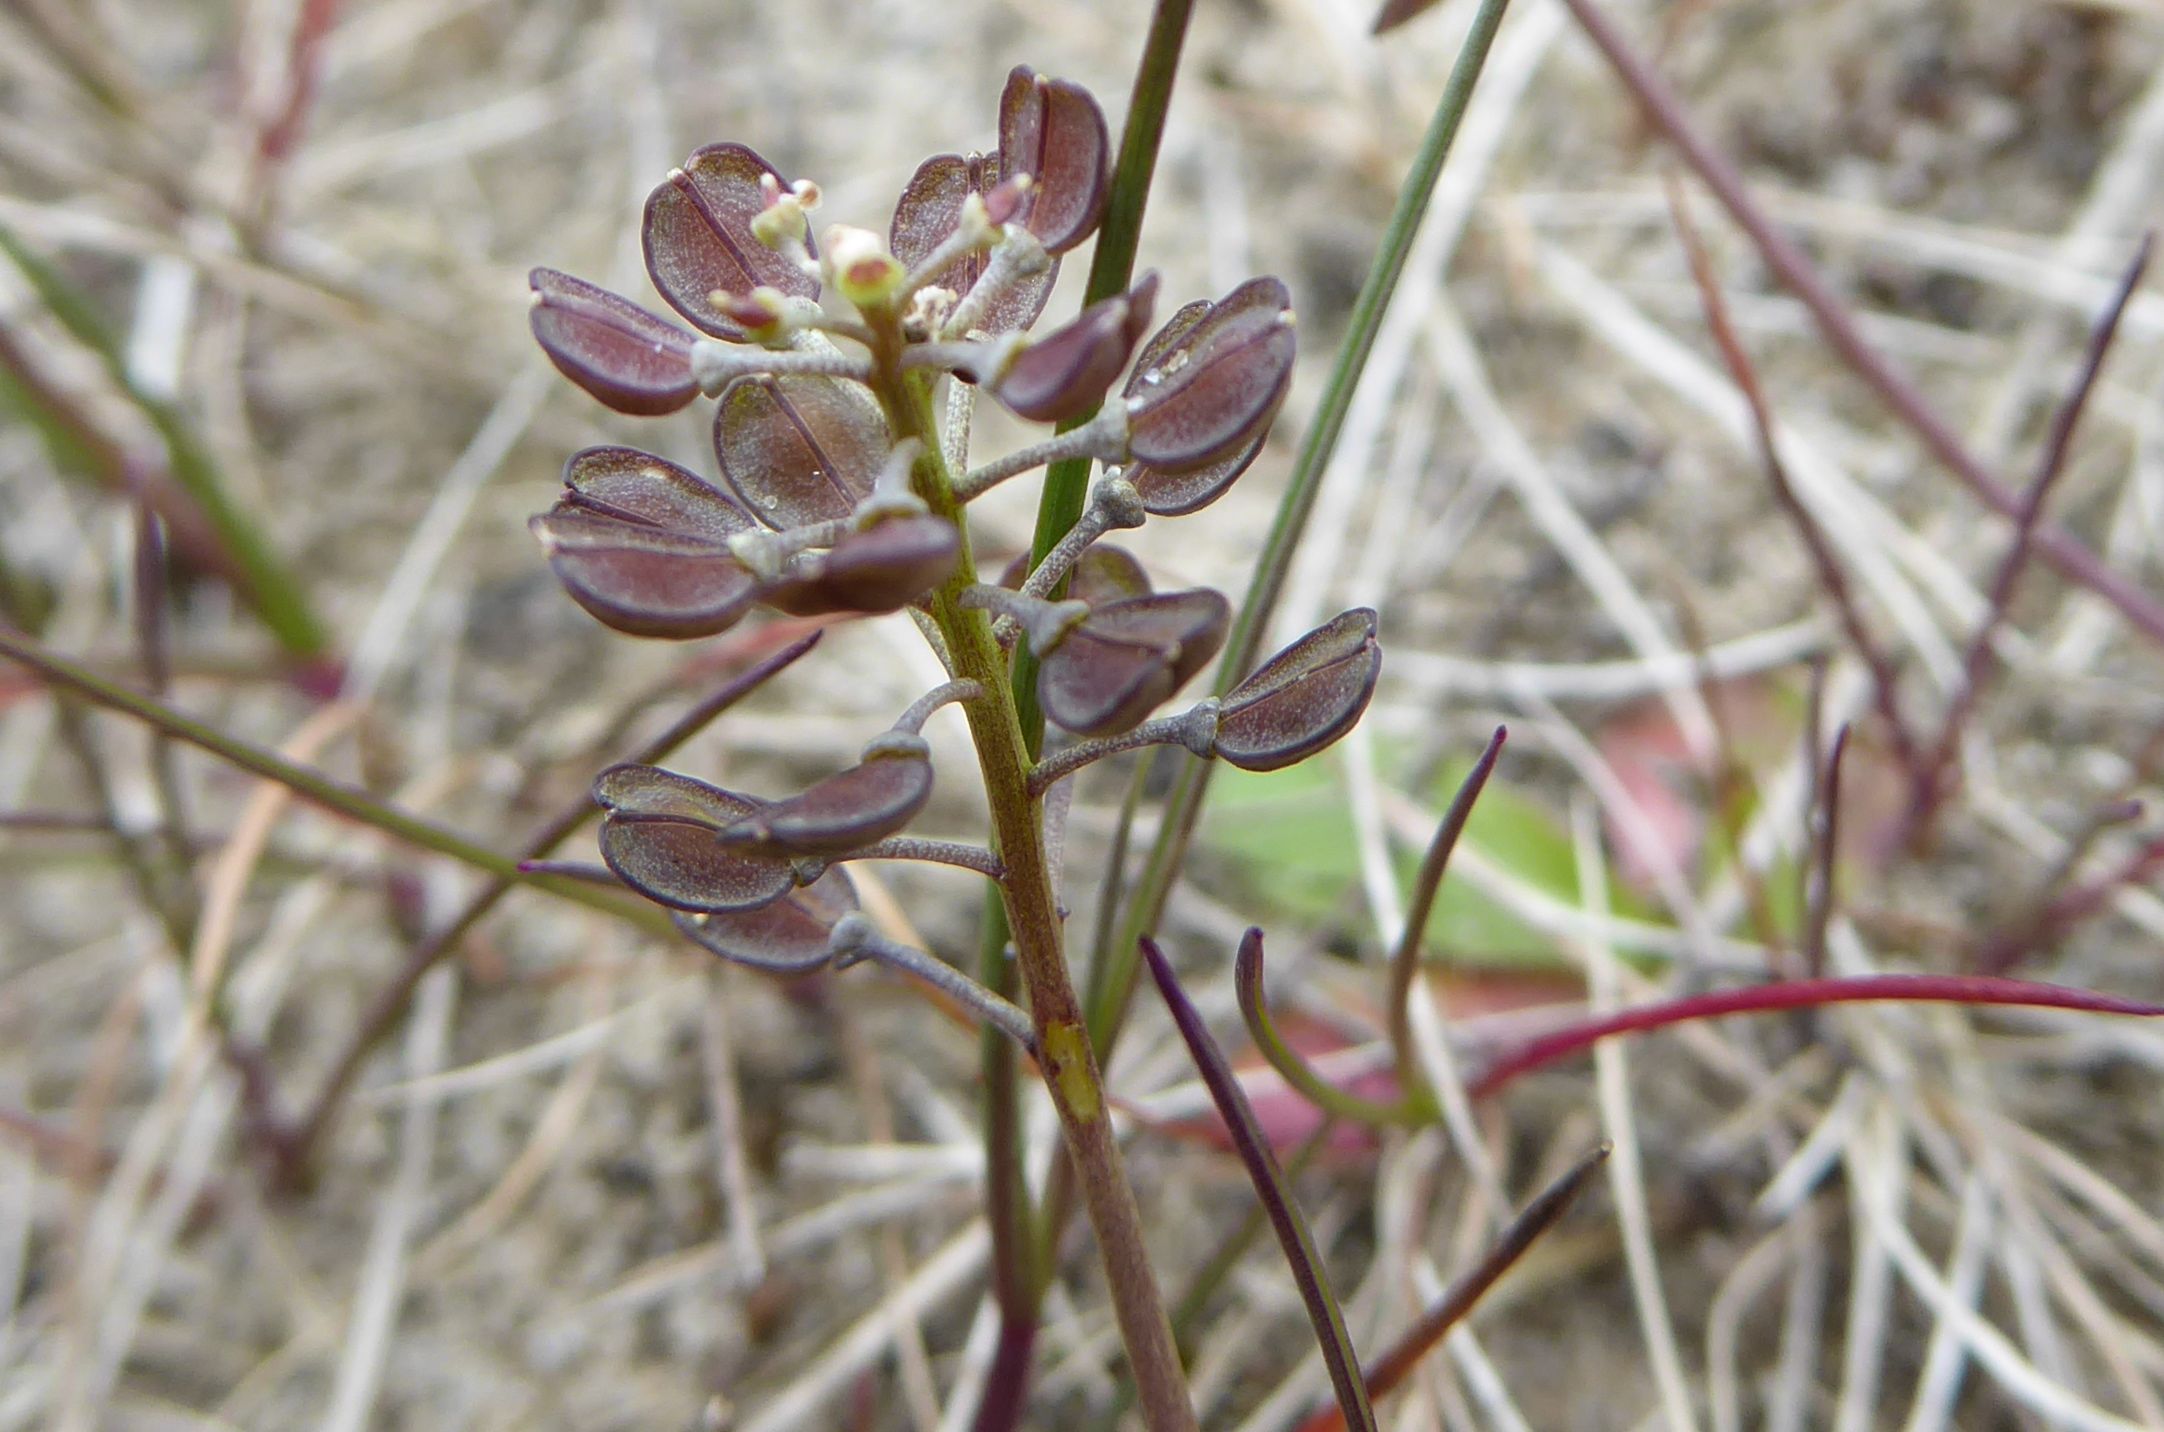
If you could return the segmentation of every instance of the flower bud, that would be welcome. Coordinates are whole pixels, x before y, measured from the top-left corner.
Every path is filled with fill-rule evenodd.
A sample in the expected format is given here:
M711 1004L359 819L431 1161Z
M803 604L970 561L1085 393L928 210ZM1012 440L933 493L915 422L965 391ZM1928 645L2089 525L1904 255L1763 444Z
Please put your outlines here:
M826 231L827 265L839 293L859 310L887 306L907 278L907 267L886 248L875 233L859 228L835 224Z
M673 412L689 403L698 391L689 358L695 335L618 295L553 269L535 268L528 277L534 296L530 320L535 337L557 369L608 407L631 415L652 416Z

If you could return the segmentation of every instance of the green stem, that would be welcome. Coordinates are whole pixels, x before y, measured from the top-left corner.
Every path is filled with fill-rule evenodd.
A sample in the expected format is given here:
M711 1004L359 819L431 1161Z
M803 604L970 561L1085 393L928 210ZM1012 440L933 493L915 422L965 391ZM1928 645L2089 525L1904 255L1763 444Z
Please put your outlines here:
M1028 1191L1024 1172L1021 1117L1014 1042L987 1028L983 1035L983 1057L988 1204L994 1247L995 1290L1004 1314L1034 1316L1034 1300L1028 1295L1033 1282L1030 1253ZM1013 963L1005 955L1010 932L1001 893L996 883L987 893L978 975L979 983L1003 997L1013 998L1018 991Z
M266 536L227 494L219 468L172 403L146 390L129 371L122 348L78 290L60 272L0 226L0 247L63 326L100 358L114 382L151 423L163 441L172 478L200 510L240 573L245 596L282 646L297 658L319 657L329 645L327 634L314 614L298 579L281 563Z
M1319 490L1320 479L1337 442L1384 315L1506 9L1509 0L1482 0L1409 172L1353 310L1349 326L1218 667L1216 690L1222 695L1251 667ZM1132 993L1140 959L1139 938L1155 929L1172 884L1184 863L1214 763L1185 762L1111 958L1117 962L1103 983L1104 998L1088 1010L1092 1043L1108 1057Z
M1103 218L1097 236L1083 302L1085 306L1126 291L1132 277L1141 225L1194 0L1157 0L1138 67ZM1091 462L1087 457L1062 460L1050 466L1042 489L1032 547L1032 567L1041 562L1081 517ZM1036 698L1037 661L1033 653L1018 649L1013 664L1014 700L1030 757L1041 754L1044 723ZM1096 414L1095 408L1059 426L1062 433L1086 424ZM1056 600L1066 594L1064 579L1050 596Z
M1138 66L1085 292L1084 306L1126 290L1131 280L1140 230L1194 0L1157 0ZM995 1175L1010 1162L1019 1173L1022 1155L1018 1117L1000 1118L1002 1099L1012 1100L1014 1055L1002 1040L988 1040L984 1047L987 1112L988 1213L994 1231L993 1254L996 1277L1018 1270L1028 1275L1023 1298L1011 1304L1002 1296L1002 1358L1027 1360L1052 1252L1043 1238L1046 1223L1065 1220L1053 1209L1031 1229L1026 1184L1016 1176L1011 1190L1000 1186ZM1063 458L1046 469L1032 545L1031 567L1039 565L1078 522L1084 509L1091 458ZM1016 646L1008 675L1010 698L1027 768L1043 753L1044 719L1036 697L1038 660L1025 642ZM1017 1425L1024 1369L996 1367L987 1389L1015 1400L1012 1409L987 1406L979 1426ZM1023 1247L1002 1257L1001 1225L1028 1230ZM1084 426L1097 415L1094 409L1059 426L1060 434ZM1071 1164L1055 1165L1055 1184L1066 1188ZM1067 594L1064 578L1049 595L1056 601ZM984 948L994 951L989 913ZM1007 933L1003 910L998 923L1002 945ZM1002 977L1015 978L1002 959Z
M484 883L451 919L411 949L403 966L364 1008L322 1088L298 1123L288 1130L273 1129L273 1151L282 1181L290 1188L305 1184L312 1158L370 1053L397 1027L426 974L459 949L465 938L520 881L500 873ZM812 649L821 638L816 632L737 674L646 743L621 758L626 764L656 765L735 704ZM584 794L564 807L525 843L517 864L546 857L599 813L599 807Z
M573 879L521 870L518 859L491 850L447 828L400 810L359 788L224 733L161 702L108 681L11 630L0 628L0 654L40 674L49 684L139 720L152 728L290 789L307 800L407 844L437 853L507 882L529 886L674 938L674 927L659 906L628 901L608 888Z
M929 377L902 371L900 325L889 315L866 314L875 331L873 386L897 441L919 440L913 484L932 514L951 522L965 535L956 574L929 599L957 678L979 682L982 693L962 705L981 767L998 850L1007 867L1001 888L1038 1046L1040 1068L1056 1109L1094 1231L1146 1425L1154 1432L1191 1432L1196 1426L1162 1299L1147 1257L1140 1216L1112 1126L1099 1065L1084 1028L1081 1006L1068 975L1061 923L1037 803L1028 790L1027 774L1031 764L1008 684L1009 671L985 613L962 606L962 595L977 582L964 518L932 416Z

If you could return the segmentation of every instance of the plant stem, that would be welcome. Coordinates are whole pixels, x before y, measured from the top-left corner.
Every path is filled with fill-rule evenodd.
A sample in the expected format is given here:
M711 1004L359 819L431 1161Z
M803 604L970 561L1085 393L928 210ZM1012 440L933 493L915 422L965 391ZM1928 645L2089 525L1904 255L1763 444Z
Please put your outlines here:
M977 1432L1009 1432L1019 1426L1038 1324L1038 1290L1031 1211L1026 1176L1015 1044L989 1028L980 1036L986 1212L991 1238L992 1285L1001 1320L1000 1335L975 1423ZM977 977L983 986L1011 1000L1017 991L1014 964L1006 956L1009 932L1002 892L996 885L986 892Z
M1941 1003L2049 1008L2150 1018L2164 1016L2164 1006L2069 987L1987 976L1884 975L1800 980L1690 995L1593 1017L1524 1042L1488 1067L1468 1090L1474 1098L1488 1097L1518 1077L1583 1051L1606 1038L1705 1019L1861 1002Z
M963 704L981 768L999 853L1007 867L1001 890L1039 1051L1039 1065L1055 1106L1093 1227L1146 1425L1154 1432L1188 1432L1196 1426L1167 1316L1147 1256L1140 1216L1112 1127L1100 1071L1068 972L1038 803L1029 792L1027 777L1032 761L1019 724L1005 662L985 615L962 605L962 595L977 583L962 511L932 418L929 377L901 371L899 326L875 320L873 385L896 440L921 443L914 475L916 490L933 514L955 524L965 538L956 574L932 595L929 609L945 640L956 678L980 682L981 696Z
M209 752L234 765L282 785L311 802L403 842L439 854L510 883L530 886L666 935L673 931L664 912L648 904L630 902L611 890L556 876L521 871L517 859L491 850L447 828L408 813L352 785L225 734L158 701L111 682L11 630L0 628L0 654L38 673L50 684L142 721L151 728Z
M413 947L399 972L367 1005L323 1086L296 1127L270 1133L282 1180L291 1188L302 1183L314 1153L370 1052L396 1027L426 974L461 946L463 940L519 882L516 878L499 874L487 881L447 923ZM752 691L810 651L821 639L817 631L735 675L651 740L626 755L626 762L643 765L659 762ZM600 812L585 792L563 808L524 844L518 863L542 859Z
M1275 607L1291 558L1319 492L1320 480L1346 418L1361 374L1509 0L1482 0L1398 199L1364 283L1316 413L1218 667L1216 690L1220 696L1247 672ZM1088 1011L1093 1043L1108 1057L1134 986L1141 936L1153 930L1186 855L1213 767L1210 762L1185 762L1111 957L1116 962L1101 985L1105 997Z
M1594 0L1563 0L1649 118L1750 238L1764 263L1807 310L1825 342L1915 436L1932 457L1987 507L2010 519L2019 515L2024 498L1983 465L1908 379L1871 346L1856 321L1801 249L1780 232L1749 192L1735 166L1696 128L1678 96L1648 61L1637 52ZM2044 524L2032 534L2035 551L2071 581L2089 588L2119 610L2127 622L2153 641L2164 642L2164 602L2104 562L2063 527Z
M228 494L215 461L171 402L144 389L129 371L123 349L81 294L60 272L0 226L0 251L5 253L65 328L98 356L113 381L156 430L165 447L171 477L195 504L240 575L243 594L281 645L296 658L321 656L330 642L294 572L281 563L270 541Z
M1003 1041L988 1039L983 1046L983 1076L986 1082L988 1215L993 1231L993 1258L1002 1286L1000 1342L977 1425L981 1432L1005 1432L1019 1425L1041 1294L1052 1256L1043 1239L1044 1224L1031 1218L1027 1190L1020 1176L1020 1121L1013 1104L1015 1060ZM1131 280L1140 228L1194 0L1157 0L1137 71L1083 301L1086 305L1125 291ZM1062 458L1049 466L1041 492L1030 560L1035 569L1076 523L1083 510L1092 458L1080 455ZM1037 656L1025 646L1016 647L1008 674L1010 697L1023 749L1030 763L1043 752L1044 720L1036 699ZM989 922L983 939L986 956L1001 955L999 974L1011 985L1014 977L1002 954L1007 931L1002 909L997 949ZM1092 411L1059 426L1061 435L1087 426L1098 414ZM1055 1165L1054 1187L1067 1187L1070 1164ZM1002 1246L1002 1227L1025 1234L1019 1243ZM1019 1296L1010 1299L1003 1290L1019 1274ZM1011 1165L1013 1178L1002 1188L999 1171ZM1051 595L1065 596L1064 579Z

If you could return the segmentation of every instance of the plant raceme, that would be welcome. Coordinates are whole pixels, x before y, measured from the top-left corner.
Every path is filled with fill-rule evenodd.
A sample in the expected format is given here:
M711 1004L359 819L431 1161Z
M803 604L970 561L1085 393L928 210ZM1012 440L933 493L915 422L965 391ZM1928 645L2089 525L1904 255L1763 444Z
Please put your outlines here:
M995 614L1006 644L1026 638L1040 661L1039 698L1053 723L1086 740L1056 752L1033 785L1118 749L1164 740L1256 770L1291 764L1336 740L1363 711L1380 665L1371 611L1348 612L1266 663L1226 699L1156 723L1145 719L1216 655L1232 612L1216 591L1155 592L1131 555L1097 541L1112 528L1206 507L1254 460L1290 381L1295 338L1287 292L1274 278L1248 281L1217 302L1190 302L1149 337L1156 276L1039 337L1022 336L1042 312L1060 256L1093 232L1106 191L1106 125L1086 90L1017 68L1002 95L997 152L926 159L903 190L887 238L836 226L815 244L807 216L818 195L738 143L703 147L650 194L641 237L654 286L690 329L567 273L534 271L532 329L557 368L609 407L640 416L676 411L704 393L717 399L712 435L721 485L633 447L590 447L568 460L560 501L531 524L569 595L603 623L634 636L696 638L726 630L760 607L795 615L878 614L920 604L965 568L966 530L921 489L922 440L893 432L882 382L919 375L969 384L1026 420L1057 422L1097 408L1141 352L1119 393L1090 424L948 483L961 500L1073 452L1108 464L1090 509L1064 549L1003 587L965 585L959 605ZM652 768L616 768L597 781L605 859L627 885L694 920L695 937L732 958L757 948L716 926L782 904L763 924L780 949L801 949L804 922L829 924L853 904L835 861L867 856L957 858L954 852L882 846L923 807L933 784L919 706L854 766L785 801L765 801ZM987 699L956 683L938 701ZM1043 596L1071 575L1072 595L1056 603Z
M1110 753L1158 742L1261 771L1303 760L1339 738L1365 710L1380 667L1373 612L1348 611L1267 661L1223 697L1151 719L1223 646L1233 611L1215 590L1156 591L1134 556L1100 540L1113 531L1207 507L1253 463L1289 387L1296 343L1288 292L1276 279L1256 279L1155 322L1156 276L1036 333L1061 258L1095 231L1108 193L1106 121L1088 92L1018 67L1000 97L996 150L926 159L902 191L886 236L840 225L812 234L819 191L736 143L701 148L649 195L641 231L648 273L677 320L548 268L532 273L534 335L559 370L607 406L629 415L664 415L710 396L717 483L632 447L592 447L570 457L559 502L531 524L568 594L606 626L637 636L690 640L724 631L761 608L804 617L918 610L951 679L916 702L848 768L781 800L732 791L650 766L617 766L596 780L604 859L623 883L673 912L685 934L722 958L785 973L875 959L926 980L1032 1050L1060 1109L1109 1265L1133 1205L1104 1126L1100 1081L1068 979L1039 797L1055 781ZM975 869L999 883L1030 1008L1026 1013L929 954L889 945L858 910L844 865L862 858L932 859ZM976 579L966 504L1007 480L1076 457L1103 465L1080 522L1031 570L1025 556L999 584ZM922 722L950 702L968 717L993 815L993 842L981 847L904 836L934 786ZM973 469L967 465L968 405L984 395L1025 421L1068 428ZM1035 762L1020 739L1009 681L1014 650L1027 642L1043 714L1069 737ZM1153 1301L1125 1257L1113 1294L1140 1383L1148 1381Z

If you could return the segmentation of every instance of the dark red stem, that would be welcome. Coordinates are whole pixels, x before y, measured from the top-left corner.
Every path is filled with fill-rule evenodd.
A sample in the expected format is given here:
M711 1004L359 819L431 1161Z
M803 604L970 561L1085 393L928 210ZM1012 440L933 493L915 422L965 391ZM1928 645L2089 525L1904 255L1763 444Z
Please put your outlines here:
M2010 519L2021 512L2023 497L1984 467L1909 380L1869 346L1851 314L1802 251L1782 233L1750 195L1734 165L1704 137L1664 78L1633 48L1594 0L1563 1L1653 122L1748 235L1769 268L1808 310L1827 344L1915 435L1932 456L1983 503ZM2041 525L2034 535L2035 550L2068 578L2101 595L2150 639L2164 644L2164 602L2109 566L2062 528Z
M1804 980L1692 995L1584 1020L1531 1040L1509 1052L1485 1070L1469 1089L1474 1097L1490 1096L1521 1076L1584 1051L1603 1039L1701 1020L1857 1002L1897 1002L2021 1006L2149 1017L2164 1015L2164 1006L2050 984L1985 976L1893 975Z

